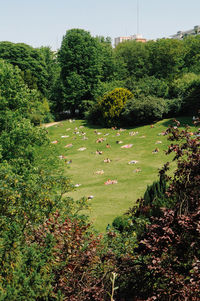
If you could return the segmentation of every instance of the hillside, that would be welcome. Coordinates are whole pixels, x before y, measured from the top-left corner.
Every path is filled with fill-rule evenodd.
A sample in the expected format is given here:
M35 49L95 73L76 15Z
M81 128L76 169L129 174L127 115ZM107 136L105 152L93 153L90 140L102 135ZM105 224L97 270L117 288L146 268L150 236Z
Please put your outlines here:
M152 183L157 177L159 168L171 158L165 156L165 151L169 143L166 136L163 134L168 126L173 121L165 119L153 125L148 125L135 128L123 129L92 128L87 126L85 122L81 120L72 121L72 120L63 121L48 128L49 136L51 140L55 155L59 157L63 162L65 166L66 174L70 176L74 184L77 186L75 191L69 194L76 199L85 196L87 197L92 196L91 203L91 209L88 213L96 229L100 231L104 231L108 223L112 223L113 218L125 212L139 197L143 195L147 185ZM188 123L189 119L185 118L181 118L182 123ZM159 151L156 153L152 153L157 147ZM114 180L113 184L109 184L108 180ZM103 161L108 158L109 164Z

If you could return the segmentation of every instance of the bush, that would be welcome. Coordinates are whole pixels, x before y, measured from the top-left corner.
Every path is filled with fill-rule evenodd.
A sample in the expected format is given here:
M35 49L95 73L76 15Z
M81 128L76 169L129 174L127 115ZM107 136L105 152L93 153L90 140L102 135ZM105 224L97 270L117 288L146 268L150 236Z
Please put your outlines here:
M152 205L152 204L156 206L160 206L165 205L166 207L166 204L161 204L160 202L164 201L165 197L166 187L166 180L161 176L159 181L153 182L150 186L148 185L144 194L144 197L143 197L146 204L147 205Z
M32 158L33 154L33 150L36 146L47 145L49 140L45 130L39 127L33 127L29 120L24 119L19 122L15 120L12 120L12 124L9 131L2 131L0 138L0 143L3 149L2 153L4 160L12 160L16 158L22 157L24 160L27 156L28 159Z
M176 126L172 126L167 130L171 143L166 154L174 154L173 162L175 159L178 164L172 177L168 177L169 163L165 164L160 173L164 182L159 183L155 183L148 188L144 196L145 200L137 207L129 208L128 217L133 219L134 227L136 223L137 245L131 253L126 252L120 255L116 264L118 276L116 284L120 286L115 297L118 301L122 299L127 300L131 297L132 300L191 300L195 301L200 300L200 293L199 289L200 279L200 258L199 247L200 239L199 232L200 206L199 191L200 184L199 173L200 166L199 129L191 136L191 129L188 127L184 130L178 128L180 122L176 121ZM152 204L156 202L160 210L160 214L152 210ZM138 228L138 221L139 217L141 222L142 227ZM120 236L127 239L128 235L122 235ZM143 217L148 217L147 223ZM165 187L165 179L167 182L167 187ZM199 122L197 118L196 122L197 126Z
M96 236L90 232L90 225L79 218L72 218L66 217L63 222L59 212L55 212L41 225L34 232L27 242L31 245L37 243L41 253L44 248L49 251L50 255L46 264L46 268L51 272L52 280L51 284L53 289L50 299L54 296L58 298L57 300L72 300L76 301L81 300L94 300L101 301L106 300L107 292L105 283L106 279L107 268L103 266L100 255L103 250L103 246L101 242L101 236ZM50 246L47 236L51 237L52 244ZM63 299L59 299L60 294Z
M171 96L174 97L182 98L188 95L188 93L193 86L197 83L200 83L200 75L198 75L194 73L187 73L180 77L178 79L174 80L171 86L170 91Z
M150 96L148 97L147 97L131 100L127 102L122 113L122 123L125 125L129 125L129 126L141 124L146 124L151 123L160 119L162 119L163 115L163 114L167 112L167 104L165 100L161 98L158 98Z
M105 95L102 100L98 104L102 113L103 121L104 119L104 124L108 126L118 125L119 123L119 118L122 111L127 100L132 99L133 95L129 90L122 88L117 88L112 91L106 94Z
M166 100L167 110L165 116L167 117L171 117L178 116L180 114L182 106L182 99L174 98L176 99L168 99Z
M102 113L99 105L97 104L94 105L90 107L92 108L89 108L89 111L85 112L85 117L89 124L98 125L103 125L104 121L103 120Z
M167 117L176 116L180 114L189 115L195 115L197 114L199 109L200 109L200 75L199 75L192 73L187 73L173 82L170 88L170 97L175 97L175 99L172 99L167 101L168 105L168 112Z
M200 82L194 82L188 89L187 94L183 99L182 109L181 111L183 114L196 115L200 109Z
M79 117L83 118L85 113L94 105L94 101L88 100L83 100L80 104L78 108L79 112Z
M129 227L130 227L129 218L127 216L123 215L124 216L119 216L115 218L112 224L114 228L120 232L123 232L128 231Z

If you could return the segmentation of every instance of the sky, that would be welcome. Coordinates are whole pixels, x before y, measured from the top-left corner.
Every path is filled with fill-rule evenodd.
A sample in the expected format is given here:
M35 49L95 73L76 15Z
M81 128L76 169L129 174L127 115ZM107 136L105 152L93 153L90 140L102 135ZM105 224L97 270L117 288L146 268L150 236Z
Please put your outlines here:
M196 25L200 25L200 0L0 0L0 41L10 41L16 43L25 43L34 47L49 46L52 50L56 50L60 48L63 37L67 30L74 28L80 28L90 32L92 36L98 36L111 37L113 41L115 37L133 35L138 33L147 39L156 39L165 37L169 37L177 32L191 29Z

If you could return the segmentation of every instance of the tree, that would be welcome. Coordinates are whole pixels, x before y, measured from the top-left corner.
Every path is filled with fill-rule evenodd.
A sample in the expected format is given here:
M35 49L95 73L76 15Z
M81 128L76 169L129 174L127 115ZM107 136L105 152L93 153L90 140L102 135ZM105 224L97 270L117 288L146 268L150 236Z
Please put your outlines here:
M79 109L80 104L84 100L92 100L94 97L95 91L97 88L101 75L101 57L99 54L100 48L99 43L96 38L91 37L90 33L84 30L80 29L72 29L67 31L63 39L60 50L58 54L58 58L61 66L61 79L63 87L63 94L64 100L60 100L63 104L62 110L70 109L72 110Z
M189 73L185 73L181 76L176 79L171 83L171 87L170 96L174 98L174 97L183 98L189 95L190 90L192 90L192 87L200 83L200 75L198 74L187 72Z
M48 100L51 100L53 91L56 81L59 77L60 73L60 67L57 58L57 52L53 51L52 51L50 47L44 47L44 46L38 49L44 60L46 68L47 76L47 96Z
M189 88L186 90L187 94L183 99L182 107L182 111L184 114L196 116L198 113L200 109L200 81L195 81L197 82L193 82Z
M45 61L39 50L32 47L28 45L21 43L4 42L0 42L0 57L15 66L17 66L20 68L24 81L30 89L37 89L45 96L46 96L48 84L48 75Z
M183 41L183 43L186 49L186 53L184 61L185 61L185 67L187 71L197 73L195 74L199 74L200 70L199 64L200 48L200 39L199 35L195 36L190 36L186 37Z
M12 123L12 118L30 118L34 123L37 116L37 123L40 123L49 112L49 107L47 102L41 95L38 91L29 89L22 79L20 70L17 66L15 67L8 63L0 59L0 123L0 132Z
M122 60L124 62L127 73L126 77L134 77L137 79L143 77L144 75L148 75L149 71L149 55L148 50L145 44L145 43L138 42L134 41L126 41L128 42L119 43L115 49L115 53L116 57L118 60Z
M101 57L101 82L109 82L115 79L116 75L116 64L115 59L114 52L112 47L111 38L107 37L107 39L101 36L96 38L99 44L100 50L99 49L99 54Z
M160 98L167 98L169 88L167 84L163 79L159 79L153 76L145 76L137 80L133 77L131 78L127 78L125 82L126 88L130 90L134 94L136 98L140 98L142 96L146 97L151 96L157 97Z
M175 78L183 72L184 64L184 60L186 51L183 42L178 40L172 39L160 39L155 42L151 41L147 42L146 45L149 55L149 60L150 66L149 75L154 76L161 79L161 78L165 79L169 81Z

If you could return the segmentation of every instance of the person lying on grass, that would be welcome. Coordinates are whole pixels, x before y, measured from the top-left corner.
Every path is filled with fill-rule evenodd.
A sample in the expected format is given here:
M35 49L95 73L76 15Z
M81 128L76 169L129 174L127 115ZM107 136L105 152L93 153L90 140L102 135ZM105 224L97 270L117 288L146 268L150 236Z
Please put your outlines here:
M117 184L118 183L117 180L112 180L108 179L104 184L106 185Z

